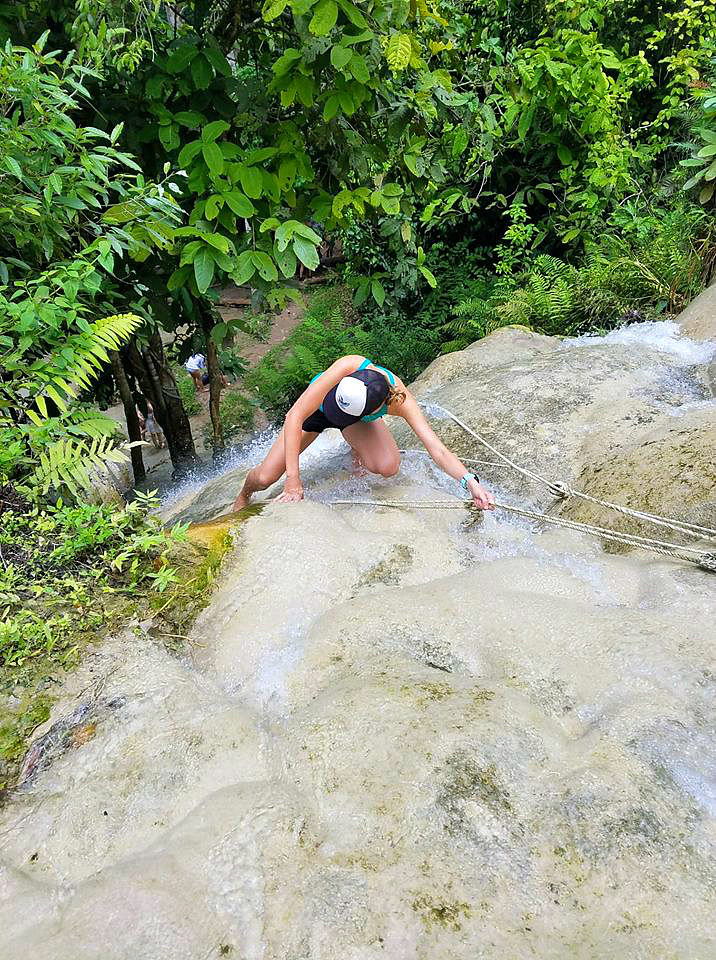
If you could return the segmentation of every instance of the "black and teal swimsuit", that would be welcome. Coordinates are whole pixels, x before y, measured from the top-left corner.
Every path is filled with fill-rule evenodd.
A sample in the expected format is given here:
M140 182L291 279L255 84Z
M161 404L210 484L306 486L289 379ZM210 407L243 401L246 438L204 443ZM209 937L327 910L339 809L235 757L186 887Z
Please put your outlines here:
M326 429L332 428L343 430L347 426L340 426L331 422L324 412L323 404L304 421L302 427L304 431L319 433ZM383 372L387 375L390 385L394 387L397 383L394 374L386 368L365 359L354 373L371 367ZM372 422L385 416L388 412L388 406L386 402L378 411L360 417L356 417L354 422ZM322 376L323 372L313 377L310 383L312 384Z

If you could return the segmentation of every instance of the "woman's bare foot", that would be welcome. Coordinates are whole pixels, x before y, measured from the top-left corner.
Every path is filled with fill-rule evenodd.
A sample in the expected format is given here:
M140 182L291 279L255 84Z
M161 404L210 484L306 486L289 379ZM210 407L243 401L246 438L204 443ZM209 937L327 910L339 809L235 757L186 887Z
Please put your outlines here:
M250 495L245 494L243 490L242 490L235 500L233 507L234 511L238 511L244 508L249 505Z

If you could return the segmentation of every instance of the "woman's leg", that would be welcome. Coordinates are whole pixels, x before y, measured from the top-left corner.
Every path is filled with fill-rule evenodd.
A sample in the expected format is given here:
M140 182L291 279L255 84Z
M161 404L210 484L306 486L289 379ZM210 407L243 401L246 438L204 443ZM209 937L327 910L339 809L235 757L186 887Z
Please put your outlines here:
M342 432L344 437L353 449L354 463L359 464L372 473L387 477L395 475L399 471L400 461L400 453L394 438L385 423L381 420L370 422L360 422L345 428Z
M284 434L283 429L274 442L264 460L258 465L250 470L246 477L241 491L234 503L234 509L238 510L248 505L251 496L258 491L266 489L278 480L285 472ZM314 432L303 431L301 441L300 452L304 451L320 434Z

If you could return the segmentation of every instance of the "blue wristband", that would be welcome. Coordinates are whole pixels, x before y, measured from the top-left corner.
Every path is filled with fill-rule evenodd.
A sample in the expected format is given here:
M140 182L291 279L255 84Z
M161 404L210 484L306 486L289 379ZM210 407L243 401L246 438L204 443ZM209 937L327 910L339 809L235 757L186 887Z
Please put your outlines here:
M466 473L461 479L461 483L462 487L466 490L468 489L468 478L474 478L479 484L479 477L474 473Z

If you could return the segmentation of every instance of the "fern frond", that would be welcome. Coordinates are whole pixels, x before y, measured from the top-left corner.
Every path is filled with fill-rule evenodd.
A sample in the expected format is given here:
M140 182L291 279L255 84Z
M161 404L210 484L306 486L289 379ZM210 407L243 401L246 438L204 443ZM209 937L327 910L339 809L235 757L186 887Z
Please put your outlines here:
M111 462L116 463L127 462L128 456L109 436L95 437L90 444L74 439L61 439L51 444L43 450L39 457L39 462L30 479L31 484L37 487L41 493L46 494L51 488L60 489L64 486L73 497L77 498L81 491L85 491L92 487L91 472L100 470Z

